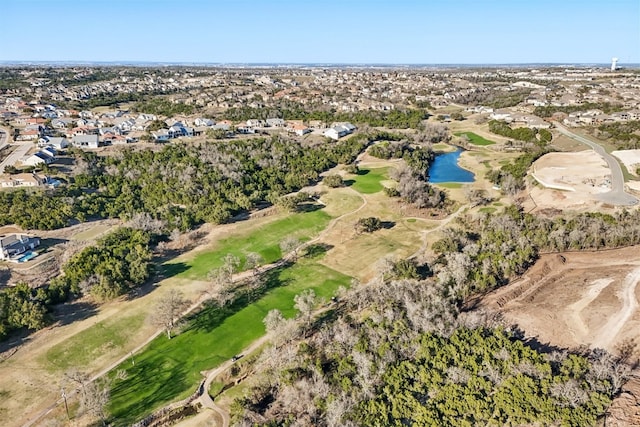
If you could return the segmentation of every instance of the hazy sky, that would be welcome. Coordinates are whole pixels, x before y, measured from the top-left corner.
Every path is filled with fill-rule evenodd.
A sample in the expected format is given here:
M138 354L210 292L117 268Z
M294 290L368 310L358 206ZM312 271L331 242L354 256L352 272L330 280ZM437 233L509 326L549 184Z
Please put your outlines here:
M307 0L0 0L0 60L89 61L142 61L240 63L518 63L546 62L559 63L606 63L615 55L622 63L640 63L640 0Z

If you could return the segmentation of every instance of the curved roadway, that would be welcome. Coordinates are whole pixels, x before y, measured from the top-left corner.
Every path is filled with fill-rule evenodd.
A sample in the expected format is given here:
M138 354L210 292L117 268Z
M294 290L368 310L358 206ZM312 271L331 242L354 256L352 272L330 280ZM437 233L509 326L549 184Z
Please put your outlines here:
M556 122L553 122L560 133L590 147L606 161L611 171L611 191L598 195L598 199L604 202L609 203L615 206L632 206L638 204L638 198L624 191L624 179L621 167L617 160L611 155L604 150L604 148L595 142L580 135L575 134Z

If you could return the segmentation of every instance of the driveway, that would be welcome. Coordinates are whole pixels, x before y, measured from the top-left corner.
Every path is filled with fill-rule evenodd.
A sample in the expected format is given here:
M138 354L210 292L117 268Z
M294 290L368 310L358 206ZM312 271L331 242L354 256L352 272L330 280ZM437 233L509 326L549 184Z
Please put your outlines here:
M599 200L617 206L632 206L638 204L638 198L624 191L624 177L619 163L613 156L606 152L602 146L595 142L583 136L575 134L556 122L553 122L560 133L566 136L584 144L590 147L598 154L605 159L611 172L611 191L597 195Z

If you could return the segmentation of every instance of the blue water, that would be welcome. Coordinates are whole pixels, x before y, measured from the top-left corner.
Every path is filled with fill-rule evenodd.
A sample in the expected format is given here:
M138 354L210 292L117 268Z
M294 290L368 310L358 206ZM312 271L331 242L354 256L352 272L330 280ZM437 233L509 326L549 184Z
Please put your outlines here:
M432 183L455 182L463 183L474 182L475 178L473 173L458 166L458 159L463 150L459 147L455 152L445 153L436 155L434 160L429 169L429 182Z
M28 251L21 257L18 260L19 263L25 262L30 260L34 258L38 255L38 253L33 251Z

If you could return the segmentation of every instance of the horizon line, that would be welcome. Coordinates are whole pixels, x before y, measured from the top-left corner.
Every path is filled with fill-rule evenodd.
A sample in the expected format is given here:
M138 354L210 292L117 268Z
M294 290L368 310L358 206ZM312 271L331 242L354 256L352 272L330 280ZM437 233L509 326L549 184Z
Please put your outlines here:
M327 67L345 66L354 67L358 66L377 67L433 67L462 66L467 67L471 66L482 67L517 66L583 67L610 66L610 62L490 62L484 63L462 62L457 63L435 62L431 63L375 62L214 62L192 61L173 61L103 60L0 60L0 65L109 65L114 66L121 65L125 66L166 65L226 67L238 66L255 67L300 66ZM640 63L622 63L623 67L640 67Z

